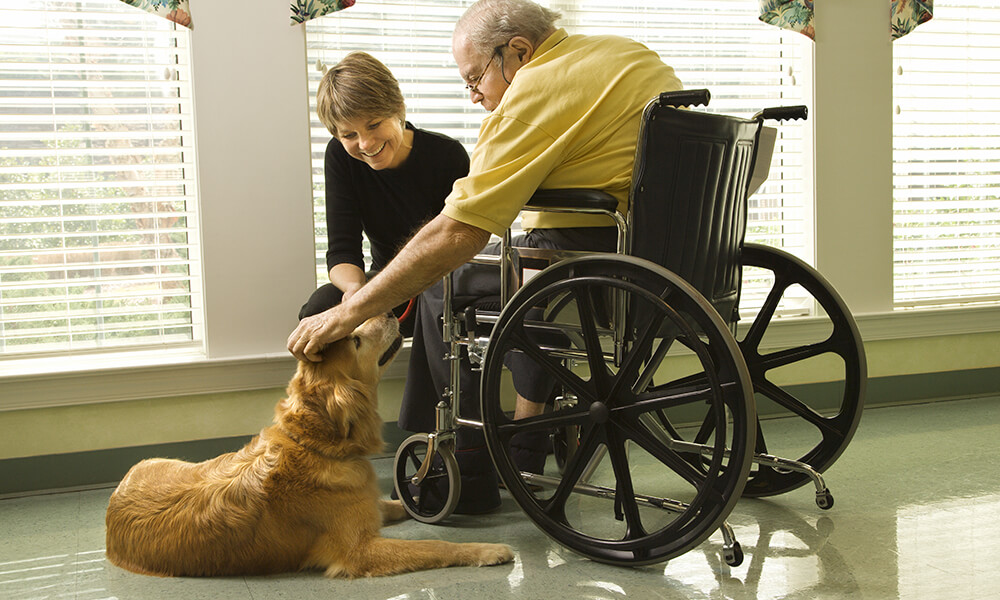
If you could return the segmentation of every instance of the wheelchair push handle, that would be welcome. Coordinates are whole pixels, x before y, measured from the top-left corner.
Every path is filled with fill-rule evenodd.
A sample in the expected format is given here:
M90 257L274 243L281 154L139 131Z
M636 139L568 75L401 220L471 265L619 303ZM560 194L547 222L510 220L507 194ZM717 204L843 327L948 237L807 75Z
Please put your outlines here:
M660 106L671 106L675 107L694 106L708 106L711 96L709 90L705 89L698 89L694 90L681 90L661 93L658 98Z
M760 122L767 120L776 120L780 121L791 120L802 120L807 118L808 112L807 107L803 105L785 106L768 108L761 111L754 115L753 120Z

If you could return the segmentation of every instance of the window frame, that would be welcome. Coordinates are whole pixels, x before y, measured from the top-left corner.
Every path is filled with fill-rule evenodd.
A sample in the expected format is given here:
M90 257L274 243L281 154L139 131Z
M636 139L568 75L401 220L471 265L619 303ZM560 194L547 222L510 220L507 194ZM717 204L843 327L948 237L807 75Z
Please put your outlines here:
M5 45L3 117L2 152L17 165L1 168L5 232L2 252L6 260L0 361L49 356L70 357L155 348L201 350L204 338L189 32L164 19L157 19L120 3L108 1L104 4L92 2L34 3L1 10L9 17L3 29L11 35Z

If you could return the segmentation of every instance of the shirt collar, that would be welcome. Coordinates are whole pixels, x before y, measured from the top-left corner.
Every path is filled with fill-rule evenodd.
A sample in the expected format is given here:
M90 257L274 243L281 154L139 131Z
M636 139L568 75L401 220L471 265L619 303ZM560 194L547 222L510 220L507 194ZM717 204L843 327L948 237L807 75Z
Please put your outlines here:
M547 38L542 43L534 52L533 57L540 55L551 49L564 40L569 37L565 29L559 28Z

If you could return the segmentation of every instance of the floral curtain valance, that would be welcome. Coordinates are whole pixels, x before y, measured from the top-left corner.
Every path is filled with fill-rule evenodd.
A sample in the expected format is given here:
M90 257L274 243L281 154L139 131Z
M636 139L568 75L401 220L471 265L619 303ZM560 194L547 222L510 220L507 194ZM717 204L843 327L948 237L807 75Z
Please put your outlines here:
M125 3L165 18L188 28L192 28L192 20L189 5L189 0L120 0ZM355 5L355 0L292 0L290 5L292 25L300 24L315 18Z
M163 17L180 25L190 28L192 27L192 22L189 4L189 0L120 0L125 3Z
M760 20L766 23L801 33L815 40L814 17L814 4L816 0L759 0L760 8ZM933 0L889 0L889 29L892 39L897 39L909 33L919 25L930 20L933 14Z
M291 24L296 25L330 13L348 8L355 4L355 0L293 0L291 4Z

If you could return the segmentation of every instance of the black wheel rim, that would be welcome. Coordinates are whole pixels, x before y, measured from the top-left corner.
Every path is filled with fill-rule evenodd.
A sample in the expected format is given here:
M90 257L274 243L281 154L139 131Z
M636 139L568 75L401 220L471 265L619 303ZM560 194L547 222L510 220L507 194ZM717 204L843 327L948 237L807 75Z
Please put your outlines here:
M819 472L825 471L841 455L853 436L862 415L867 375L863 344L855 322L844 302L829 283L807 264L785 252L765 246L746 244L742 254L743 267L763 270L771 274L772 283L762 307L739 343L753 381L755 393L771 402L783 414L796 417L813 430L809 449L797 448L799 456L783 456L804 462ZM761 344L785 293L794 286L804 289L822 309L829 321L830 333L826 339L779 350L762 351ZM786 373L807 361L825 356L840 357L834 363L842 366L843 387L832 401L815 396L808 387L797 388L777 383L771 375L780 368ZM766 496L787 492L811 481L804 473L779 471L769 466L757 465L753 470L744 492L745 496ZM782 455L779 441L768 435L767 422L758 424L756 452Z
M632 565L658 562L686 552L712 533L731 510L745 483L753 440L753 405L748 376L734 341L708 303L677 277L652 263L630 257L600 255L565 261L543 271L518 292L502 313L494 331L484 367L482 409L486 441L502 479L523 510L544 532L571 549L601 562ZM500 386L503 357L510 352L522 352L578 398L577 405L515 422L501 410ZM524 483L506 449L506 442L517 432L548 430L563 427L579 427L579 445L567 459L560 485L543 493ZM672 448L652 416L661 411L703 404L709 405L716 433L709 442L712 457L695 467L687 455ZM636 492L648 483L632 477L629 454L644 453L658 470L667 467L672 483L680 488L682 507L668 511L636 501ZM588 374L582 378L551 355L552 323L560 320L549 313L541 322L526 317L539 305L575 312L566 316L577 321L574 335L562 339L578 352ZM597 498L599 513L571 514L570 500L574 485L582 483L588 461L604 449L610 499ZM693 384L683 377L661 385L648 385L643 375L662 364L661 350L679 340L701 364L702 380ZM607 314L597 306L617 294L630 308L626 349L617 362L609 361L608 342L614 333L600 330ZM593 524L595 517L611 525Z

